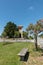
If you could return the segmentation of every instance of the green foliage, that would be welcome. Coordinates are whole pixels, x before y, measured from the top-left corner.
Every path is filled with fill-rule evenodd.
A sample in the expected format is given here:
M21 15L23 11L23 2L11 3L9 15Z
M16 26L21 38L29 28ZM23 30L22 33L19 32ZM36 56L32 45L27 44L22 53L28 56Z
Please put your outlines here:
M14 32L18 30L17 25L11 22L8 22L5 27L4 30L4 32L6 33L6 37L7 36L10 38L14 37Z
M33 39L33 37L31 36L29 36L28 39Z
M30 24L27 28L26 30L31 31L29 30L33 30L33 31L38 33L42 31L43 31L43 21L42 23L40 19L38 22L37 20L37 23L33 25L34 24Z
M34 25L31 23L27 28L26 30L29 31L30 30L34 30Z
M23 32L23 38L28 38L28 33L24 31Z
M1 36L4 37L8 36L7 35L6 32L3 32Z
M15 36L17 38L19 38L19 33L20 35L19 31L15 31L14 37Z

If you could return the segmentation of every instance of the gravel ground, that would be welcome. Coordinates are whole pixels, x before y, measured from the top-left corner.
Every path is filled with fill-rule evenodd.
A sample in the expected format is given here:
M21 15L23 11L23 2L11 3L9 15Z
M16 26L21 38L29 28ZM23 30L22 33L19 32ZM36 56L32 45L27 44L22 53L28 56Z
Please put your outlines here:
M23 39L4 39L0 38L0 42L33 42L34 44L34 38L33 40ZM38 37L37 39L39 39L37 41L38 45L42 44L43 46L43 39Z
M34 42L34 40L22 39L13 39L15 40L11 39L1 39L0 37L0 42Z

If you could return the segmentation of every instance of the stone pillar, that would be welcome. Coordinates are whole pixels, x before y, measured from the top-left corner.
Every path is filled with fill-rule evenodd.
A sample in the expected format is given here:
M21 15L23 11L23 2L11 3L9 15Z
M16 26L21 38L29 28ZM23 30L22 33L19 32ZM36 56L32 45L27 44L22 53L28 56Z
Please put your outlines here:
M19 28L20 35L21 33L21 38L23 38L23 33L22 29L20 30Z
M23 31L22 30L23 26L18 26L19 31L21 35L21 38L23 38Z

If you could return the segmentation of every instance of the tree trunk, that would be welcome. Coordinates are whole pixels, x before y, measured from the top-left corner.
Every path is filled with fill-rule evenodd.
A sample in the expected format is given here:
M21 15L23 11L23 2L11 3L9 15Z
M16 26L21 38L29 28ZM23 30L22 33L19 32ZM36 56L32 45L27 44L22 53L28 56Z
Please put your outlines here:
M38 50L37 43L37 33L35 33L35 46L36 50Z

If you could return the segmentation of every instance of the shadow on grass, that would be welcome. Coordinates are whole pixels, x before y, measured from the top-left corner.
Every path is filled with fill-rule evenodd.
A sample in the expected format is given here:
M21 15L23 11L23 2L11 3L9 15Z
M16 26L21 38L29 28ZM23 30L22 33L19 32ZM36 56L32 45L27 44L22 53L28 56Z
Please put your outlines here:
M7 45L12 44L12 42L3 42L3 45Z
M38 47L38 51L41 52L41 56L43 56L43 49L39 48Z
M37 51L35 48L31 49L35 52L38 51L39 52L43 52L43 48L42 50L39 46L37 49Z
M27 61L29 57L29 53L28 51L24 57L20 57L20 61L22 61L27 62Z
M43 49L42 49L38 47L38 51L41 52L43 52Z
M35 52L39 52L41 57L42 55L43 57L43 48L42 50L39 46L37 50L34 48L33 51Z

